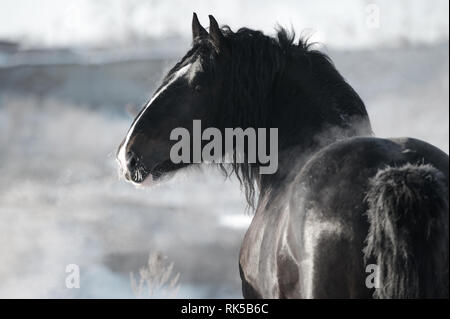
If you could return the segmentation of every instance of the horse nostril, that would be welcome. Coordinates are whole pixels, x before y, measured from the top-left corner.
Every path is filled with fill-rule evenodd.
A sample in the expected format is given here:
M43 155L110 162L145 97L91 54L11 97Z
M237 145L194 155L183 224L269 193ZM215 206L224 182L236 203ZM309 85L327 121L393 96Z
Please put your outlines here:
M130 171L132 171L137 167L138 161L137 157L133 152L129 151L128 153L127 151L126 158L127 162L127 166Z

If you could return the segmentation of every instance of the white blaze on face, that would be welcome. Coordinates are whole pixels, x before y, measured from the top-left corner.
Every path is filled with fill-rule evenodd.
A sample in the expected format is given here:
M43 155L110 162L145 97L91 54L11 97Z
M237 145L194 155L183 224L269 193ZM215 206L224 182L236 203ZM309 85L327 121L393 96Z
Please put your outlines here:
M138 123L147 110L158 97L161 93L165 91L168 87L180 78L188 75L190 79L192 75L188 74L191 64L187 64L180 69L176 72L174 74L169 82L156 93L153 97L145 106L143 110L130 128L124 141L120 148L117 156L117 160L121 169L121 171L124 175L127 171L126 158L126 152L127 146L133 133L137 123Z
M189 72L186 73L186 78L188 79L189 83L192 83L195 78L196 75L203 70L203 68L200 59L197 59L196 61L192 63L190 69L189 68Z

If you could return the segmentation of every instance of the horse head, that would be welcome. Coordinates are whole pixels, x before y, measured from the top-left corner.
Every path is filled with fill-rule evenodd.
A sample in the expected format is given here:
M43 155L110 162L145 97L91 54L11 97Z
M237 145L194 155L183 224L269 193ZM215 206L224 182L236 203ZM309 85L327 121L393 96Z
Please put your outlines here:
M226 71L227 53L222 32L213 16L209 16L210 22L209 34L200 24L195 12L192 21L192 30L193 46L179 62L168 72L163 81L150 100L138 114L120 145L117 152L117 159L122 173L125 179L135 184L140 184L147 180L155 181L164 175L188 165L184 163L175 164L170 158L170 150L175 142L168 139L173 128L181 127L192 131L193 120L200 120L204 123L212 123L216 114L215 109L221 97L221 81L224 77L219 75Z

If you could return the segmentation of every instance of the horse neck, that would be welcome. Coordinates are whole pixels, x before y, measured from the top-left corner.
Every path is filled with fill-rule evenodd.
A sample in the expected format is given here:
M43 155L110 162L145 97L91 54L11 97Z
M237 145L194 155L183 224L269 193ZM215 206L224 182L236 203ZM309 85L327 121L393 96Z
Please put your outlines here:
M272 175L260 175L260 196L264 196L273 190L292 181L303 166L318 150L339 140L356 136L367 136L372 135L370 121L363 102L358 95L341 76L330 62L321 55L317 55L308 59L306 65L304 60L292 60L286 64L286 71L277 86L278 91L269 115L270 121L269 126L278 128L279 142L278 171Z

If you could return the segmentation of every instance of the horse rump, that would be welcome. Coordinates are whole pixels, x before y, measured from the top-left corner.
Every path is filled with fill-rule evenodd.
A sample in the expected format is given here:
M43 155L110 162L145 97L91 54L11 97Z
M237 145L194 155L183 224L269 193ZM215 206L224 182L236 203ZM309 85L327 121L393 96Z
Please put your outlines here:
M366 199L368 203L368 217L370 225L364 252L366 264L369 260L376 260L378 272L378 285L374 293L374 298L448 298L449 294L448 256L449 252L448 229L448 185L445 177L439 170L428 164L417 165L407 164L400 167L389 166L379 171L370 182L370 187Z

